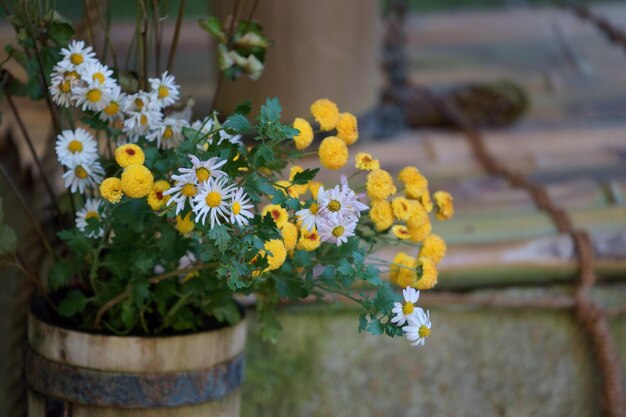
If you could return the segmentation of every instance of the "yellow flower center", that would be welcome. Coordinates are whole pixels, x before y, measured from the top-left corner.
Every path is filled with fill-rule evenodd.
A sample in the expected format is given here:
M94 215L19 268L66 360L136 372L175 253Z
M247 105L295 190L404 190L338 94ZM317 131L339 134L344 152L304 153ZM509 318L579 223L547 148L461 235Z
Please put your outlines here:
M77 140L72 140L68 145L67 149L71 152L74 153L80 152L83 150L83 146L81 142Z
M69 80L64 80L59 84L59 88L62 93L67 93L71 91L71 84Z
M344 234L344 230L345 230L343 226L336 226L332 231L332 235L337 238L342 236Z
M147 118L143 113L140 118L140 121L141 125L146 125L148 120L147 119Z
M104 109L104 111L107 115L112 116L118 113L119 111L119 104L115 102L110 102Z
M92 218L99 219L99 216L97 212L95 211L88 211L85 216L85 220L86 219Z
M138 98L137 97L134 101L135 105L140 112L143 109L144 103L142 99Z
M101 99L102 95L102 92L98 89L93 89L88 91L86 96L87 100L93 103L97 102Z
M67 79L73 79L75 80L79 78L79 74L75 71L68 71L64 73L64 77Z
M207 181L209 179L210 175L210 171L207 169L203 167L196 169L196 173L197 179L201 182Z
M196 195L197 191L195 185L191 184L185 184L182 188L181 192L184 196L188 197L192 197Z
M238 215L241 211L241 206L239 202L234 202L232 206L232 212L234 215Z
M95 81L97 81L101 84L103 84L105 82L105 78L104 74L100 72L97 72L92 75L92 79Z
M74 170L76 177L80 178L78 179L83 179L87 178L88 174L87 172L82 166L78 165Z
M170 127L172 126L167 126L164 131L163 136L164 139L170 139L173 135L173 129Z
M82 54L76 53L74 53L70 55L70 62L75 65L80 65L84 60L84 56L83 58Z
M341 203L337 200L331 200L328 205L328 209L332 212L338 212L341 208Z
M403 313L406 315L412 314L414 310L414 306L411 302L407 302L403 307Z
M431 331L427 326L423 325L419 328L418 333L420 337L426 337L430 335Z
M217 207L221 204L222 198L220 193L216 191L212 191L207 194L205 200L208 206L213 208Z
M309 210L312 213L310 214L316 215L319 209L319 207L318 203L315 203L315 202L310 205Z
M169 89L165 86L162 85L158 87L158 97L161 99L165 98L169 96Z

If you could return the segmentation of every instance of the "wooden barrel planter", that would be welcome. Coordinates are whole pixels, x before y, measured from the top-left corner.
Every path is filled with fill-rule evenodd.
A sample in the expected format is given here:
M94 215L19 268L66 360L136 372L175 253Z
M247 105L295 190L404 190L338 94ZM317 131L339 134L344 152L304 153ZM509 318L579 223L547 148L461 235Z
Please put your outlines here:
M55 326L41 319L41 315L32 313L29 317L29 347L26 360L27 379L30 387L29 398L29 417L46 417L67 416L78 417L139 416L162 417L232 417L239 416L240 404L240 387L243 377L246 324L244 319L238 325L188 335L155 337L111 336L86 333Z

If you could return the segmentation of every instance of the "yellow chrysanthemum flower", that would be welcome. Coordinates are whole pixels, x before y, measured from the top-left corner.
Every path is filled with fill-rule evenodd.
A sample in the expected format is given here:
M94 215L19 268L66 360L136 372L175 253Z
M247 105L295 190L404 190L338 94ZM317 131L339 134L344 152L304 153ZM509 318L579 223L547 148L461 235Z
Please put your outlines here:
M288 211L279 205L273 204L269 204L264 207L261 213L263 217L269 212L276 225L279 229L283 227L288 221Z
M313 129L308 121L302 118L295 118L293 123L293 127L299 131L300 133L293 138L297 149L302 150L306 149L313 142L314 136Z
M188 212L183 218L179 215L176 216L176 223L175 227L178 232L183 235L189 234L193 231L195 227L195 223L191 218L191 212Z
M300 228L300 237L297 243L296 249L300 250L311 251L315 250L319 247L321 243L320 236L314 227L310 232L304 228Z
M366 186L367 193L370 198L374 200L380 199L381 200L385 199L397 192L397 190L394 184L391 176L387 171L380 169L369 172L367 177Z
M317 200L318 192L323 183L315 181L310 181L308 185L309 190L313 199Z
M278 239L273 239L265 242L264 249L260 250L258 256L263 257L269 252L270 253L267 259L268 263L268 267L261 272L262 273L275 270L281 267L284 263L287 255L285 246L282 240ZM260 274L258 271L254 271L253 276L257 276ZM257 256L252 261L253 265L256 262Z
M154 181L153 176L149 169L142 165L129 165L124 170L121 176L121 187L123 192L128 196L132 198L143 198L151 191Z
M442 238L435 234L430 234L424 241L420 249L419 254L420 257L427 257L433 260L434 263L437 264L442 260L445 255L447 248L445 241Z
M355 157L355 168L360 170L364 170L371 171L380 169L380 164L378 160L373 158L371 154L367 153L357 153Z
M351 145L357 141L359 136L358 131L358 122L356 117L352 113L340 113L336 127L337 131L337 136L344 141L347 145Z
M433 208L433 205L430 194L427 189L426 191L422 193L418 199L425 210L428 213L432 212Z
M406 221L412 216L416 209L416 204L412 204L412 202L404 197L395 197L391 203L392 207L395 218L401 221Z
M310 107L310 111L317 123L319 123L321 131L329 131L335 128L339 119L340 114L337 105L329 99L317 99Z
M294 224L287 222L281 229L281 234L287 251L289 252L293 251L296 245L298 238L298 228Z
M138 145L134 144L128 144L117 147L115 150L115 158L116 162L121 166L119 167L125 168L131 165L142 165L145 160L145 156L143 151Z
M454 214L453 198L450 193L443 191L438 191L434 193L433 197L435 201L435 215L438 220L447 220L451 219Z
M121 180L115 177L111 177L103 180L99 188L101 196L108 201L112 203L118 203L121 199L123 194L121 184Z
M417 269L416 271L417 262L415 258L403 252L398 252L394 258L390 266L389 277L391 282L402 288L410 287L414 287L417 279Z
M322 141L318 151L321 164L328 169L335 170L341 169L347 162L349 154L348 149L344 141L334 136L329 136Z
M414 225L409 222L407 224L410 237L409 237L412 242L417 243L422 242L430 234L432 230L432 226L429 218L427 216L426 221L418 225Z
M418 257L416 265L417 276L417 280L415 283L415 287L419 290L426 290L431 289L437 284L438 274L435 263L431 258L425 257Z
M374 223L376 231L382 231L387 229L393 225L394 220L393 211L390 203L386 200L373 200L371 203L371 207L369 213L370 218Z
M405 191L408 198L417 199L421 197L423 193L427 192L428 188L428 182L426 178L422 175L416 167L412 166L407 166L400 171L398 178L405 186Z
M409 238L410 234L407 227L403 225L394 225L391 230L394 235L399 239L404 240Z
M169 196L162 193L169 189L170 185L168 181L160 180L155 182L148 196L147 201L152 210L157 211L163 208L166 204L169 198Z

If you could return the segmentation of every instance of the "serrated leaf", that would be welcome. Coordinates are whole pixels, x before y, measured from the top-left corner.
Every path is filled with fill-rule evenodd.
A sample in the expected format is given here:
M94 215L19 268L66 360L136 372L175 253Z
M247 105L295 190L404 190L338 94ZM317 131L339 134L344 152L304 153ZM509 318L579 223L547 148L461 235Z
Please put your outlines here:
M237 106L234 112L241 115L246 116L251 112L252 108L252 103L250 99L246 99L245 101L237 105Z
M221 22L216 16L212 16L204 19L199 19L198 23L200 28L213 36L221 43L226 43L227 41L226 34L223 32Z
M61 288L67 284L74 273L73 266L69 261L62 260L57 262L52 266L48 272L48 283L50 287L54 290Z
M74 34L74 30L71 24L66 22L53 22L48 28L48 35L50 39L58 45L63 46L67 44Z
M87 304L88 301L84 294L80 291L75 289L70 291L65 299L62 300L59 304L58 310L60 315L64 317L71 317L82 312Z
M316 175L320 170L319 168L314 168L316 169L306 169L295 174L294 178L292 179L292 183L298 185L304 185L309 183Z
M270 122L275 122L279 121L281 116L282 108L277 97L273 98L267 98L265 104L261 106L260 113L260 117L261 121L265 123Z
M382 324L377 320L373 320L368 323L367 326L366 330L370 333L374 335L379 335L383 334L384 330L384 328Z
M236 113L228 117L226 121L224 122L223 127L234 131L237 133L243 133L250 129L251 125L245 116L241 114Z

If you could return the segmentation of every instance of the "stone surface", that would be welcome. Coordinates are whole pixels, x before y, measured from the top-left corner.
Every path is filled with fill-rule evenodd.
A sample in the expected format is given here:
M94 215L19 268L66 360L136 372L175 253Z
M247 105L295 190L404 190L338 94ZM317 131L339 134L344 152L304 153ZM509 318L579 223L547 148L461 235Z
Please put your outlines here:
M599 415L599 378L589 342L569 311L552 311L532 309L473 308L468 306L440 307L431 310L433 332L426 345L418 349L410 347L406 340L358 334L356 309L345 305L329 309L322 306L284 308L280 318L284 328L276 345L264 343L252 334L248 346L247 379L243 395L243 416L305 416L368 417L373 416L490 417L513 416L517 417L546 416L591 417ZM610 321L621 356L622 373L626 384L626 316ZM619 305L626 295L626 285L597 290L594 295L606 307ZM532 289L504 290L522 297L547 291Z

